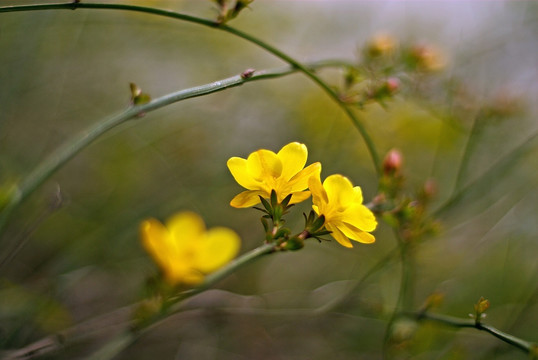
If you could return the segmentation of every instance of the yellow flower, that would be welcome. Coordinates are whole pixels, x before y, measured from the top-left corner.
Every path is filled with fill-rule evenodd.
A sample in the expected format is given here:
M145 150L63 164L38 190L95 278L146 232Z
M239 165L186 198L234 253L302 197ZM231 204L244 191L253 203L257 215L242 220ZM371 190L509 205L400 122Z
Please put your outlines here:
M352 183L345 177L341 175L332 175L326 178L322 185L319 175L313 176L309 179L309 187L312 193L313 205L313 209L319 216L324 215L325 219L324 226L339 243L346 247L353 247L349 239L364 243L371 243L375 241L375 237L368 233L376 229L377 223L374 215L367 207L362 204L363 200L361 188L358 186L353 187Z
M203 221L199 215L191 212L181 212L170 218L165 226L159 221L155 219L149 219L142 222L140 228L141 237L144 247L162 270L167 280L173 284L179 284L195 285L202 282L205 274L212 272L226 264L237 255L240 245L240 238L233 230L222 227L217 227L207 230Z
M308 180L311 176L320 174L321 164L317 162L304 168L307 160L308 152L304 144L294 142L284 146L277 154L269 150L261 149L250 154L247 159L233 157L228 160L227 165L231 173L239 185L247 189L233 198L229 205L238 208L250 207L260 203L259 196L270 198L271 191L275 190L279 204L288 194L292 194L290 204L298 203L307 199L310 195L310 191L305 191L308 186Z
M380 33L371 38L368 44L367 49L369 55L374 57L381 56L389 54L393 52L396 46L396 41L391 35L384 33Z

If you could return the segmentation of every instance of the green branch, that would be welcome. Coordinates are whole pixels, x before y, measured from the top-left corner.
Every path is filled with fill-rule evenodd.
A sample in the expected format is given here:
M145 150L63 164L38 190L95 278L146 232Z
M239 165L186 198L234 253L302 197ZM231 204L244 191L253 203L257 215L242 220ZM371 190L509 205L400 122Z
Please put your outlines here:
M538 137L538 132L535 132L515 148L505 155L500 158L491 166L478 177L460 188L457 192L453 193L448 199L431 214L438 218L444 216L446 212L450 211L458 205L468 196L468 201L473 201L481 198L491 191L490 179L500 179L511 173L512 168L518 163L518 161L536 148Z
M132 106L117 114L98 122L57 149L29 173L11 193L8 201L4 206L0 205L0 233L6 224L13 210L51 176L54 172L102 135L112 129L131 119L137 118L142 115L179 101L210 94L241 85L248 82L279 77L293 73L297 71L294 67L286 66L275 69L256 71L248 76L238 75L211 83L171 93L155 99L147 104ZM342 66L342 62L334 60L311 62L308 66L313 69L324 67Z
M78 342L86 341L95 335L93 330L106 328L122 324L128 329L113 337L101 348L89 358L102 360L111 359L137 340L141 335L167 317L180 311L183 301L210 288L227 276L234 272L239 268L265 255L275 252L274 244L264 244L242 255L215 272L207 276L202 284L195 288L179 294L167 307L148 322L144 328L133 329L134 320L131 315L141 303L136 303L88 321L53 335L44 338L28 345L23 348L6 352L0 352L0 357L5 360L30 359L52 354L59 352L64 348Z
M413 258L413 244L407 243L403 240L396 228L393 233L398 243L397 249L399 252L401 260L401 268L400 283L397 301L386 326L382 351L385 358L387 355L389 342L391 338L394 325L399 313L406 311L413 306L414 285Z
M421 312L414 314L406 314L420 321L427 320L458 328L474 328L478 330L484 331L505 342L525 352L534 357L538 356L538 344L529 342L507 333L501 331L490 325L484 324L482 322L478 322L474 319L464 319L443 315L434 314L426 312Z
M309 68L285 53L255 37L230 26L214 21L171 11L139 6L117 4L72 2L67 3L36 5L17 5L0 7L0 12L28 11L35 10L48 10L69 9L74 10L79 8L121 10L146 13L176 19L201 25L221 30L237 36L257 45L262 48L288 63L311 79L318 85L337 103L350 119L364 140L378 176L381 171L381 166L378 154L374 144L365 127L349 107L341 101L337 93L329 87L330 86L312 72Z
M455 193L460 190L465 178L466 173L468 170L469 162L475 148L477 139L481 130L481 124L483 117L482 112L479 112L474 118L466 142L464 146L463 154L456 174L456 178L453 193Z

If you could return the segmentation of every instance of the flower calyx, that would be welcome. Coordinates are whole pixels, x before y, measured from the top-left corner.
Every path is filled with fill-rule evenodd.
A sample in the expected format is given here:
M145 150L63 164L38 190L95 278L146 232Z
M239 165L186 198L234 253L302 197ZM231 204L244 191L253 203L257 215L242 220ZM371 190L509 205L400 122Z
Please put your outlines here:
M331 234L331 231L329 231L324 227L325 221L325 217L323 214L318 216L315 211L311 210L308 217L303 213L305 220L305 231L303 231L307 233L307 238L315 238L320 242L323 240L329 241L329 240L321 238L321 236Z
M294 204L289 204L292 197L291 193L283 199L279 204L278 200L276 190L272 190L270 196L270 202L268 201L260 195L259 197L262 204L264 208L254 207L256 209L261 211L266 214L262 218L268 219L272 220L273 224L278 225L282 224L286 221L281 216L285 215Z

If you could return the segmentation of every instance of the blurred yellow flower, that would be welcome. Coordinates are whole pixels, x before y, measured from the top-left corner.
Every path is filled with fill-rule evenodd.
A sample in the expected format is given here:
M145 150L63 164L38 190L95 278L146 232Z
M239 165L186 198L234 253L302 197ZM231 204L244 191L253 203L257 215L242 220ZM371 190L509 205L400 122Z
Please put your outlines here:
M412 48L412 54L416 61L419 68L425 71L432 72L438 71L444 69L447 65L447 60L443 53L438 48L431 46L421 45L417 45Z
M377 56L381 56L389 54L393 52L397 44L396 39L390 35L386 33L378 33L370 39L367 45L367 53L371 56L375 57Z
M361 188L358 186L353 187L352 183L345 177L341 175L332 175L326 178L322 185L319 175L313 176L309 179L309 188L312 193L313 205L313 209L319 216L324 215L325 219L324 226L339 243L346 247L353 247L349 239L363 243L371 243L375 241L374 236L369 233L376 228L377 222L374 215L367 207L362 204L363 200Z
M250 154L247 159L233 157L228 160L227 165L231 173L239 185L247 189L233 198L229 205L238 208L250 207L260 203L259 196L270 198L271 191L275 190L279 204L290 194L292 195L290 204L298 203L307 199L310 195L310 191L305 191L308 186L308 179L315 174L319 177L321 170L321 164L317 162L304 168L307 160L308 152L304 144L294 142L284 146L277 154L269 150L261 149Z
M222 227L217 227L207 230L202 219L198 214L190 212L180 212L170 218L165 226L159 221L155 219L149 219L142 222L140 227L141 239L144 247L162 270L166 279L173 284L197 285L203 281L205 274L212 272L226 264L235 257L239 250L240 244L240 238L233 230Z

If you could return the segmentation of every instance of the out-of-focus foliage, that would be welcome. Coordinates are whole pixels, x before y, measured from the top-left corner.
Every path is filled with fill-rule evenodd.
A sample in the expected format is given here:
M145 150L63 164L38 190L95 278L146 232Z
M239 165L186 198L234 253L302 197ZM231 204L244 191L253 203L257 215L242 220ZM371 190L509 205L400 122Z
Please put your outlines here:
M465 318L482 295L491 302L486 321L527 340L538 341L538 281L537 172L538 15L536 2L429 2L287 1L257 0L233 20L233 25L265 40L302 61L335 58L357 61L390 49L390 56L402 56L420 75L401 82L390 97L364 103L358 113L382 155L397 147L403 155L404 191L419 193L428 177L436 180L437 194L429 204L443 227L438 236L423 238L416 250L414 304L417 309L433 292L443 292L444 300L434 311ZM164 219L176 211L189 210L202 214L209 228L222 225L235 229L243 240L242 252L258 246L264 239L257 211L229 207L229 201L240 189L226 168L226 159L263 148L277 149L294 140L308 145L310 162L322 161L324 176L339 172L361 186L366 203L377 195L377 177L361 137L340 109L306 77L296 74L281 79L261 81L172 105L129 122L82 151L18 209L0 240L0 349L19 348L50 333L141 300L146 279L157 271L141 247L137 234L139 222L148 217ZM262 69L283 65L281 61L249 43L217 30L133 12L74 10L0 14L0 198L51 151L98 120L131 105L130 82L154 97L238 74L249 68ZM380 359L386 325L398 296L400 265L395 258L357 288L353 285L396 245L390 226L380 221L374 244L346 249L334 242L308 242L302 251L279 254L249 264L209 291L189 300L184 311L159 325L121 355L121 359L171 358L222 359ZM527 359L526 355L486 334L425 323L400 323L395 326L401 336L400 354L418 359ZM220 11L211 1L145 1L138 4L167 8L215 19ZM341 70L321 70L317 73L337 89L345 87ZM80 344L55 357L69 359L89 353L95 345ZM375 89L383 96L395 89L396 83L388 81ZM391 34L396 43L370 43L379 34ZM286 225L300 227L304 219L291 217ZM371 74L387 71L373 64ZM468 157L459 169L466 148Z

